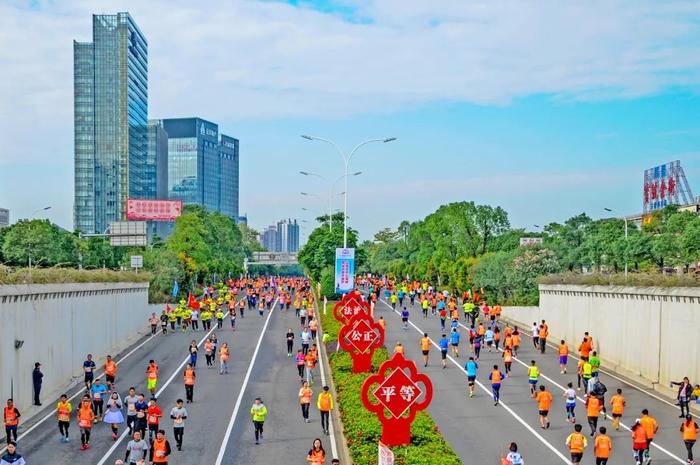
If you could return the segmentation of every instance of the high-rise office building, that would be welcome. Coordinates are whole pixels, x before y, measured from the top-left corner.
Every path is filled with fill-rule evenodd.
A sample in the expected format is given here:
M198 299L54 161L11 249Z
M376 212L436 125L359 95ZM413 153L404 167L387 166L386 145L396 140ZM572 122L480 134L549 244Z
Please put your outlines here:
M263 232L260 236L260 241L262 246L267 250L273 252L277 252L277 231L275 225L269 225Z
M4 208L0 208L0 228L4 227L9 226L10 222L9 210Z
M128 12L112 15L93 15L93 41L89 43L74 42L74 128L75 174L74 228L87 233L103 232L112 221L125 219L127 198L155 198L155 184L148 158L147 128L148 102L148 59L146 39Z
M299 226L296 220L286 219L278 222L276 228L277 233L276 236L276 251L281 252L299 252Z
M168 136L168 197L173 200L181 200L186 204L199 204L211 211L218 211L238 221L239 201L239 140L219 133L217 124L196 117L192 118L163 119L162 124Z
M150 193L154 197L145 197L161 200L168 200L168 188L167 184L168 174L168 135L163 126L162 122L158 120L148 120L148 170L149 179L153 180L149 187ZM148 221L148 228L149 234L155 234L162 238L168 237L174 228L174 221Z

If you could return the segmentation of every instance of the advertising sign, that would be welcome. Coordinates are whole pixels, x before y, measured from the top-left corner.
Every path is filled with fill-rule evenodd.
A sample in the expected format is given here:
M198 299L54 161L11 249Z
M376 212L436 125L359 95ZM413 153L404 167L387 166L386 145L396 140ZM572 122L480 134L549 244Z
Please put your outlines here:
M132 220L145 220L168 221L174 220L181 215L183 206L182 201L158 200L127 199L127 219Z
M335 276L335 291L338 293L346 293L352 290L354 286L354 268L355 248L337 248L336 251Z
M673 161L668 163L651 168L644 171L643 197L643 212L648 213L664 208L669 205L689 204L693 202L693 196L682 168L679 161Z

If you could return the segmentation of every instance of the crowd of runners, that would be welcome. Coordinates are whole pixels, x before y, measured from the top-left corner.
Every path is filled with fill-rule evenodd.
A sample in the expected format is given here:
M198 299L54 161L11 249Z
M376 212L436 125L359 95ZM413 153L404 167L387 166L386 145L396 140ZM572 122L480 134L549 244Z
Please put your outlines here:
M119 377L117 362L109 354L99 368L91 354L87 354L82 364L84 392L74 405L65 394L61 395L55 410L59 442L66 445L72 443L72 426L78 427L80 451L89 450L98 433L99 440L104 441L104 429L95 427L100 423L107 425L107 437L116 442L121 431L126 430L130 439L123 450L124 457L114 463L134 465L167 464L175 452L183 451L186 420L196 414L195 387L198 381L197 372L202 369L199 362L200 348L205 354L205 369L218 368L219 375L228 375L231 350L226 342L220 343L212 327L217 331L224 331L224 320L228 319L229 331L235 331L237 318L245 318L246 312L262 319L277 305L281 312L293 312L299 323L298 330L290 328L285 335L288 363L296 365L298 374L298 397L304 422L309 423L310 406L313 399L320 416L321 433L329 435L330 414L335 404L327 386L323 386L316 395L314 373L319 362L318 339L319 334L314 295L307 280L302 278L262 278L222 281L205 288L199 300L192 296L175 306L167 305L160 315L152 314L148 321L152 336L160 332L164 337L176 332L209 334L202 345L193 340L187 348L188 359L181 376L184 393L173 405L161 405L157 398L160 376L158 361L151 359L145 368L143 382L121 392L116 388ZM18 450L18 432L21 416L12 399L8 399L3 415L7 442L7 451L0 459L0 464L24 465L25 460ZM269 411L267 405L258 396L250 408L250 420L253 424L255 445L260 445L264 438L264 424ZM326 455L321 438L315 438L305 459L309 465L325 465ZM103 375L97 375L98 368L102 369ZM331 464L340 464L334 457Z
M411 319L417 313L419 319L438 319L439 330L434 337L425 332L418 338L417 347L421 350L423 367L429 366L431 349L434 345L438 347L442 369L446 369L448 353L454 358L460 357L460 342L463 337L469 346L469 354L462 354L466 359L464 367L467 377L467 395L474 398L477 375L480 370L487 369L493 405L498 407L502 394L501 386L508 383L528 383L530 396L538 413L540 429L548 430L551 425L549 414L552 408L564 408L571 431L565 443L569 450L572 465L581 463L585 452L591 448L596 465L606 465L614 450L625 448L618 436L613 442L608 429L619 430L623 416L630 416L631 432L628 444L636 465L651 464L651 446L660 427L652 412L645 408L638 412L627 412L623 389L619 388L610 393L600 378L601 360L591 331L582 331L580 341L551 340L546 320L535 322L526 330L501 319L502 309L498 304L491 306L485 299L482 292L451 290L441 290L427 282L375 278L364 276L357 279L358 288L364 290L374 309L382 299L401 317L401 329L408 330ZM685 378L675 384L678 389L679 421L679 437L687 450L687 464L694 464L693 448L700 430L689 409L689 403L700 396L700 388ZM561 374L566 376L571 370L575 377L558 396L542 382L538 359L520 360L519 351L524 343L532 344L535 352L539 357L555 357ZM525 461L518 451L518 444L510 443L508 453L502 456L503 464L522 465ZM502 362L483 367L478 363L484 351L499 353ZM526 365L525 376L514 374L512 368L514 360ZM576 409L577 400L583 400L585 423L578 421ZM394 352L404 353L405 346L397 341ZM574 347L577 352L576 363L568 351ZM609 420L609 426L598 425L600 420Z

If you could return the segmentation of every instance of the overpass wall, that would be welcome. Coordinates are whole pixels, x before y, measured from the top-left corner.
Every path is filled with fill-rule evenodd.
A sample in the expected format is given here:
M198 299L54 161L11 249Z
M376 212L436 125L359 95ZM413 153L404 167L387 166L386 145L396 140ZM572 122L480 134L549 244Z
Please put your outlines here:
M654 387L668 388L670 380L678 381L687 375L694 384L700 382L700 288L643 288L610 286L540 285L540 307L504 307L503 316L519 324L529 333L533 322L545 319L550 327L550 341L566 340L571 350L576 351L585 331L589 331L605 368L629 376Z
M107 354L115 355L136 341L148 331L147 319L153 309L148 304L148 283L80 283L70 284L0 285L0 395L3 401L12 395L21 412L31 405L33 398L32 372L35 362L41 362L44 375L41 398L45 400L57 397L82 376L82 363L87 353L92 353L98 366L103 362ZM15 340L25 341L20 348L15 348Z

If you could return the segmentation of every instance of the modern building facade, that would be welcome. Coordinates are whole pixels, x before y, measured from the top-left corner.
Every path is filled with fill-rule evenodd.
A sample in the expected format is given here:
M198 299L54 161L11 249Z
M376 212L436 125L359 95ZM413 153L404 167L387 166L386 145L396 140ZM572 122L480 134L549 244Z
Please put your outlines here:
M266 228L260 236L260 244L266 249L271 252L299 252L299 235L300 229L296 220L288 219L279 221L276 225L271 225Z
M149 164L148 149L148 52L147 41L128 12L111 15L93 15L93 41L89 43L74 42L74 122L75 178L74 227L84 233L102 233L112 221L125 219L127 198L154 199L155 193L154 167Z
M153 180L149 185L149 195L153 195L152 199L164 200L168 200L168 135L163 126L162 122L158 120L148 120L148 153L147 157L148 177ZM174 221L148 221L148 228L149 236L155 234L162 238L168 237L174 228Z
M4 227L9 226L10 222L9 210L4 208L0 208L0 228Z
M218 211L237 221L239 209L239 140L219 133L218 125L200 118L193 117L161 120L168 137L168 170L167 183L168 197L172 200L181 200L186 204L199 204L211 211Z

